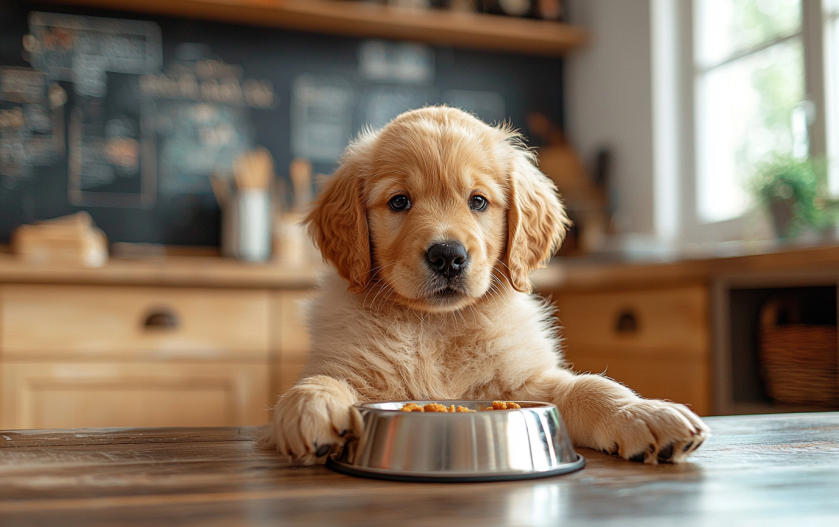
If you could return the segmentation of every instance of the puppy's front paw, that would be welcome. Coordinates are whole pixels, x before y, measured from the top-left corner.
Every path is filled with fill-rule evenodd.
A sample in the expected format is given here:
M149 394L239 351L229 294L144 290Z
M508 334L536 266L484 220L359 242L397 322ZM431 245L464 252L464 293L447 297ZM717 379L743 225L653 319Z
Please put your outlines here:
M660 462L678 463L683 461L704 442L710 431L700 418L683 405L659 400L640 400L632 402L621 408L615 418L614 426L612 430L614 445L610 453L628 459L653 464Z
M313 464L324 461L327 454L335 447L342 446L351 435L357 435L361 429L360 414L351 406L356 402L347 385L337 380L323 376L315 376L303 380L288 391L280 400L275 409L269 442L277 451L290 457L296 462L307 464Z

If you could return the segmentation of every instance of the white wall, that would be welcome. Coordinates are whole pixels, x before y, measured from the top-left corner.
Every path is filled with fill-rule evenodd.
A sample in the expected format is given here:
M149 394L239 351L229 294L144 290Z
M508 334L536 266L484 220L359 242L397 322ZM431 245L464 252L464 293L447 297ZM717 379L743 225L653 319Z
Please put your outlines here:
M593 40L588 47L570 54L566 60L566 133L585 161L590 162L599 147L606 146L612 148L613 160L612 181L618 204L618 227L622 233L655 234L653 187L654 183L650 8L649 0L569 0L568 7L572 22L590 30Z

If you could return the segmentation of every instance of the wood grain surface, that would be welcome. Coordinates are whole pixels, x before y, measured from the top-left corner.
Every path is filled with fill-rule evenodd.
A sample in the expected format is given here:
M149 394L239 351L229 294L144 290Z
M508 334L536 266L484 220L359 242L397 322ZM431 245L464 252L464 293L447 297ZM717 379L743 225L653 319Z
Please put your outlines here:
M269 292L264 290L175 288L169 287L98 287L63 285L28 285L5 285L0 288L0 346L5 360L69 359L165 359L180 358L255 360L267 359L269 351L271 313ZM155 313L164 313L173 318L172 327L148 327L144 322Z
M588 32L581 28L556 22L468 13L451 13L436 9L425 10L403 9L377 5L373 2L348 2L317 0L60 0L61 3L222 21L370 38L386 38L518 53L559 56L584 45L589 41Z
M518 525L797 525L839 525L839 413L818 413L707 418L714 434L687 464L652 466L623 461L595 451L577 449L589 460L586 468L574 474L532 481L470 484L412 484L360 479L333 473L323 467L286 467L274 453L259 448L254 440L257 428L92 429L0 432L0 526L141 525L346 525L350 526L457 525L473 526Z
M754 253L747 253L748 246L739 247L737 255L715 254L675 257L668 261L634 261L624 258L596 257L565 258L556 260L546 268L533 273L532 278L535 288L542 292L607 291L706 284L713 278L729 275L742 275L760 277L769 274L795 273L800 277L812 273L822 276L839 277L839 247L834 241L831 245L810 247L806 246L772 246L756 248Z
M285 266L273 263L255 263L241 262L230 258L197 256L170 256L158 259L123 260L112 258L102 268L76 267L54 264L35 265L18 259L11 255L0 253L0 283L131 285L177 286L181 287L236 288L311 289L323 267L319 262L297 267Z

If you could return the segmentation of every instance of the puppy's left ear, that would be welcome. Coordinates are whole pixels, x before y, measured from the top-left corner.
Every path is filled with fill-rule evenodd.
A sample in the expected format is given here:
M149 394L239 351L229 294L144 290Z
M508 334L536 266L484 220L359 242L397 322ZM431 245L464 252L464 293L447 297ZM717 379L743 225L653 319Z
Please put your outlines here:
M535 155L524 148L515 136L505 140L508 156L508 235L506 257L511 285L518 291L529 293L532 289L529 277L531 271L544 265L561 245L570 223L553 182L535 166Z

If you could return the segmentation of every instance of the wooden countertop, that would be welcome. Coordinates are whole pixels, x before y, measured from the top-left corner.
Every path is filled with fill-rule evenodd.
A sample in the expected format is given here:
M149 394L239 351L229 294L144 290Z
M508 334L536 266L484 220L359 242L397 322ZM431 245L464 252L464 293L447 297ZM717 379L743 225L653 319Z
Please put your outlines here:
M213 525L384 525L447 525L470 526L523 525L752 525L839 525L839 413L707 417L713 435L687 464L652 466L628 462L586 449L578 449L589 461L585 469L569 475L519 482L458 484L410 484L361 479L334 473L323 467L283 467L274 453L255 447L253 428L96 429L0 432L0 523L5 527L21 525Z
M570 291L626 289L704 283L709 283L713 278L724 276L792 273L805 274L831 274L839 277L839 245L810 247L778 247L753 254L717 255L692 258L675 258L670 261L635 261L617 258L585 257L555 259L549 266L534 273L533 280L535 287L540 290Z
M9 254L0 254L0 283L90 284L103 285L129 285L207 287L264 288L300 289L314 287L317 276L324 266L319 263L306 266L291 267L274 264L251 264L227 258L202 256L168 256L164 258L131 260L110 259L105 266L96 268L62 265L37 265L18 260Z
M556 258L547 268L536 271L532 277L537 291L565 291L654 287L708 282L716 276L763 273L829 273L839 275L839 244L833 246L785 248L759 254L683 259L665 262L659 261L604 260L596 257ZM251 264L216 256L169 256L157 259L124 260L112 258L105 266L98 268L75 267L62 265L36 265L20 261L10 254L0 252L0 283L32 283L209 287L266 288L309 288L315 286L318 274L326 268L320 262L306 266L291 267L274 264Z

